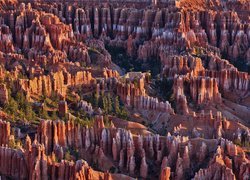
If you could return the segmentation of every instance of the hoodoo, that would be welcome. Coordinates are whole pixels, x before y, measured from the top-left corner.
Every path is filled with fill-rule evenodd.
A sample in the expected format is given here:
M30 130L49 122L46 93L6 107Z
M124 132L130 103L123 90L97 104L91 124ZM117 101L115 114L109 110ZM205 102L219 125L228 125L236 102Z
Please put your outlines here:
M83 0L0 0L0 179L43 180L49 179L114 180L133 180L137 179L168 180L199 179L216 180L245 180L250 179L250 19L250 0L98 0L91 1Z

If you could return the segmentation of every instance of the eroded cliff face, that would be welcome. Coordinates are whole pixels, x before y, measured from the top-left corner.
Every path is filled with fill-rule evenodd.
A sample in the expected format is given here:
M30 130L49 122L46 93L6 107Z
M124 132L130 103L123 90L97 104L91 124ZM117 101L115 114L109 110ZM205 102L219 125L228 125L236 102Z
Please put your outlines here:
M191 1L182 1L178 7L173 3L166 8L152 9L140 9L128 7L124 8L113 8L108 5L103 7L97 6L89 6L82 8L75 8L71 5L66 5L65 9L62 9L63 4L54 4L51 6L46 6L38 3L37 6L42 6L46 12L52 12L56 15L64 22L72 24L73 29L76 34L85 38L91 35L106 40L109 45L125 47L130 55L138 54L139 59L146 60L153 56L158 57L162 54L176 54L191 47L196 46L208 47L211 46L218 48L223 55L231 60L238 60L243 58L247 63L249 54L249 27L247 13L243 13L249 11L246 5L250 2L235 2L235 6L241 7L235 12L231 11L233 2L212 1L210 4L208 2L198 1L195 3ZM215 6L222 9L230 9L224 12L215 10ZM206 6L208 10L199 6Z
M26 138L26 146L21 149L12 149L4 146L0 147L0 152L1 160L0 167L1 177L9 177L21 179L67 179L129 179L134 179L124 175L120 174L116 174L104 173L96 171L91 168L86 161L82 160L78 160L75 162L64 160L58 163L55 159L55 155L46 156L44 146L35 141L31 145L31 141L29 137Z
M5 84L0 84L0 102L2 105L6 105L4 104L8 103L8 97L9 99L8 92L8 91Z
M19 89L29 94L30 95L42 95L46 94L47 96L51 96L53 92L65 98L67 90L70 87L75 87L83 85L90 85L91 83L92 77L90 72L86 71L67 72L63 72L63 70L51 74L46 76L44 75L39 76L29 80L25 79L19 79L18 81L18 85L17 85Z
M3 146L0 149L1 164L0 171L3 176L18 177L22 179L36 179L59 178L63 179L74 178L84 179L93 178L104 179L108 177L111 179L123 178L121 179L133 179L132 177L151 177L151 171L161 171L160 179L167 179L171 176L174 179L181 179L185 176L191 177L195 173L195 179L208 178L212 176L211 171L219 179L224 178L236 178L243 179L249 177L249 162L244 151L239 147L235 145L231 142L222 138L215 140L208 140L196 139L190 140L186 137L168 135L164 137L162 136L150 134L146 136L138 135L132 135L130 131L123 129L113 127L109 128L105 127L102 116L97 116L93 127L84 127L73 122L53 121L41 121L37 131L37 135L34 142L27 136L25 140L25 145L18 150ZM95 171L89 167L88 163L94 162L98 168L105 171L110 169L111 167L119 169L123 173L131 176L131 178L127 176L118 174L102 173ZM69 149L78 149L78 158L86 158L88 162L82 160L72 161L62 160L68 156L66 155ZM202 166L205 161L207 168L197 171L196 169ZM3 126L2 131L8 131L9 126ZM59 159L57 163L55 159ZM6 122L1 123L6 125Z
M220 99L220 90L225 91L237 90L244 91L249 91L249 74L240 72L228 61L221 58L228 58L232 63L238 62L248 63L249 45L249 19L246 14L241 13L249 10L245 2L240 1L232 2L213 1L209 2L197 1L197 3L190 1L182 1L178 2L172 1L156 2L154 4L160 8L152 8L146 9L132 8L128 6L124 8L113 6L107 4L103 6L94 6L90 4L83 7L75 7L72 5L57 4L45 5L42 3L35 3L34 7L39 7L58 16L61 21L68 24L72 24L72 30L76 36L85 40L92 36L101 39L108 46L125 48L129 56L134 56L146 63L150 58L160 58L162 69L162 75L173 78L175 74L195 76L199 79L208 79L205 87L218 86L218 93L214 92L216 97L212 98L211 92L209 100ZM205 95L201 91L201 100L198 100L199 89L196 96L194 91L191 96L193 100L202 103ZM232 11L232 4L234 4L243 11ZM228 8L228 11L216 11L215 6L222 10ZM178 55L182 52L190 52L184 56ZM161 3L169 4L169 6L162 8ZM191 92L196 83L192 80ZM201 55L205 49L207 57ZM200 59L193 56L201 56ZM122 96L123 100L128 99ZM132 105L134 101L132 96L132 101ZM205 10L204 6L209 9ZM134 3L141 3L139 1Z
M17 6L18 2L17 0L4 0L0 2L0 10L3 10L11 8L11 9Z
M7 121L0 121L0 173L3 178L38 179L132 179L140 178L149 179L250 179L250 168L248 151L250 138L249 121L250 112L249 89L249 73L241 71L250 63L250 49L249 2L242 0L235 1L171 0L147 1L147 0L104 2L99 3L86 1L77 2L33 1L25 0L21 2L8 0L0 1L0 117ZM115 51L122 66L118 67L114 62L111 51ZM155 75L153 71L159 61L159 74ZM124 72L127 65L130 71L138 69L144 72ZM33 109L36 117L29 113ZM123 50L126 56L125 62Z
M11 134L10 130L11 131L10 127L10 123L8 122L6 122L1 120L0 122L1 134L0 144L6 146L4 145L8 145L10 137L10 132Z

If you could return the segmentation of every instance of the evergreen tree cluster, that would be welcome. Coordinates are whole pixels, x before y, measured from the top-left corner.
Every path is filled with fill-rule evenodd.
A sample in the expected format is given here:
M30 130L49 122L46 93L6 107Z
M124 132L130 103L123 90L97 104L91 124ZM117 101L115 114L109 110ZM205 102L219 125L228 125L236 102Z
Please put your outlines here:
M42 99L44 105L37 110L35 110L32 103L27 100L25 95L24 92L17 92L13 91L10 87L9 92L9 100L7 104L3 107L5 112L10 116L13 121L20 120L29 121L29 122L37 120L37 118L50 119L54 120L58 119L57 112L58 111L51 111L49 115L47 110L43 107L46 106L51 106L51 108L57 108L57 97L51 97L54 99L50 99L44 96Z
M9 102L4 107L5 112L9 114L12 118L12 120L22 119L23 120L31 121L35 119L36 117L36 113L33 111L32 104L26 100L26 98L23 92L17 92L17 93L11 96L10 94L9 98Z
M93 96L92 102L93 106L98 108L100 107L105 115L113 115L123 119L128 119L128 113L121 101L120 101L118 96L112 97L109 92L107 95L103 94L99 95L95 93Z

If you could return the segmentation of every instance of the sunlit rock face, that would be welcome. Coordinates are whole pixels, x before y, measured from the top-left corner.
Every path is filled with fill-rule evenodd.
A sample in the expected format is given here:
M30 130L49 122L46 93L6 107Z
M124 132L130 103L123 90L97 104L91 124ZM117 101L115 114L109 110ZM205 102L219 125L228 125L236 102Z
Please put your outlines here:
M250 2L246 0L130 0L92 1L20 0L1 0L0 5L0 179L63 179L113 180L158 179L162 180L203 179L250 179L249 143L250 139L250 87L249 83L250 45Z
M241 148L235 145L231 142L222 138L219 140L206 140L198 139L190 140L184 137L151 135L143 136L139 135L133 136L130 131L113 127L109 128L105 127L102 116L97 116L95 120L95 124L93 128L84 127L71 122L55 121L41 121L37 131L37 135L33 143L29 136L26 137L23 147L19 150L3 146L0 149L1 164L0 171L3 176L20 177L23 179L28 178L59 178L63 179L82 177L97 177L102 178L108 176L112 179L122 178L123 179L131 179L137 175L141 177L151 177L149 169L151 165L147 163L152 160L157 161L154 168L158 169L160 173L159 179L168 179L172 177L176 179L184 177L184 173L189 176L195 171L189 169L194 165L201 166L205 159L209 159L209 164L207 168L202 169L195 173L194 179L204 178L211 176L210 172L221 172L217 174L218 178L226 177L227 178L243 178L248 176L248 172L249 162ZM130 175L130 177L120 174L101 173L90 168L88 164L92 158L97 160L97 166L101 169L105 169L119 164L119 168L121 168L123 173ZM56 163L56 159L66 157L66 149L70 147L79 149L79 157L84 157L89 156L88 161L78 160L76 162L64 160ZM9 133L9 123L2 121L1 128L5 133L6 130L5 138ZM7 144L11 142L11 138L6 140ZM140 161L135 161L135 159L140 159ZM52 167L53 171L48 171ZM72 167L76 171L71 171Z
M249 2L215 1L208 2L200 0L196 3L189 1L182 0L176 4L169 1L164 1L160 3L170 4L166 6L157 5L161 8L143 9L133 8L124 2L126 8L106 6L101 7L90 4L83 7L76 8L71 5L55 4L51 6L42 6L46 12L52 12L56 15L64 22L71 24L74 31L78 37L86 38L92 36L107 40L109 45L125 47L129 55L137 55L141 59L146 60L152 56L158 57L161 53L175 54L194 46L199 46L206 47L211 45L219 49L222 54L226 54L225 57L233 61L242 58L249 62L249 20L247 15ZM233 4L239 8L232 12L231 9ZM216 8L222 10L216 12ZM204 7L208 8L206 12ZM139 1L134 3L141 3ZM224 9L229 11L222 11ZM41 6L39 3L37 6Z

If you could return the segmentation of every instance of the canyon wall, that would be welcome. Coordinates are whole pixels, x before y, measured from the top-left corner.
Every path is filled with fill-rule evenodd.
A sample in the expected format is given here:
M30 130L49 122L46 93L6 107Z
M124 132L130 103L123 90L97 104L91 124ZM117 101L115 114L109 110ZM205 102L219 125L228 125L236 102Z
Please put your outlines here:
M18 82L18 89L19 89L30 95L42 95L46 94L47 96L51 96L53 92L63 97L65 97L67 92L68 87L74 87L82 85L87 85L91 84L92 77L90 72L86 71L71 72L73 73L67 72L59 71L55 73L51 73L51 75L45 76L46 75L36 77L33 79L28 80L26 79L19 79Z
M130 131L113 127L109 128L105 128L102 116L97 116L93 127L84 127L74 123L75 122L49 121L43 120L39 125L36 138L32 143L29 137L26 138L24 147L20 149L14 149L3 146L0 149L1 164L0 169L1 174L5 176L34 179L53 178L57 178L68 179L69 177L76 178L101 178L110 177L111 179L124 178L129 178L123 175L96 172L89 167L87 162L80 160L73 161L61 160L65 155L67 149L71 149L78 148L80 157L87 153L89 157L98 157L97 164L99 168L108 168L108 166L116 166L123 172L133 177L138 173L140 177L148 177L150 168L156 169L160 167L161 171L160 179L169 178L171 169L171 177L175 179L183 178L185 173L193 174L187 170L193 166L201 166L205 159L209 157L209 162L208 169L200 170L195 174L195 178L201 178L210 176L209 171L223 171L217 174L218 178L228 178L233 177L242 178L248 176L249 163L244 152L238 147L231 142L222 138L218 140L202 140L196 139L190 140L185 137L168 135L164 137L162 136L150 134L146 136L138 135L132 135ZM148 162L154 162L152 167ZM55 158L60 161L55 163ZM3 130L8 130L6 126ZM235 169L231 169L233 164ZM208 155L213 152L212 156ZM233 158L233 161L228 158Z

